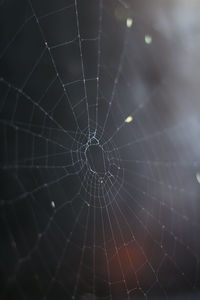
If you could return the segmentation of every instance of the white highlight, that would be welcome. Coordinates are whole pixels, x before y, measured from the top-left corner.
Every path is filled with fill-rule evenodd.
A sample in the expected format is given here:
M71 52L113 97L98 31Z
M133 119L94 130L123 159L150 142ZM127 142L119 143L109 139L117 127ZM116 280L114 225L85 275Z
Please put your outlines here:
M128 116L125 120L126 123L129 123L133 121L133 117L132 116Z
M152 42L152 37L151 36L147 34L146 36L145 34L145 43L147 44L151 44Z
M199 171L196 175L197 182L200 184L200 173Z
M126 26L129 28L132 27L133 23L133 19L131 18L127 18L126 22Z

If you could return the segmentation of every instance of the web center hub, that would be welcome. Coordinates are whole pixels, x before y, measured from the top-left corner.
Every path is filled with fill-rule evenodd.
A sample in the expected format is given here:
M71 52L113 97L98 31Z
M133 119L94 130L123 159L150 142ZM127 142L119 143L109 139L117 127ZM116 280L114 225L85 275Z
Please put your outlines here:
M85 154L87 162L91 172L96 173L100 175L102 175L106 173L109 167L109 163L104 150L102 146L97 142L94 142L94 141L88 145L85 151Z

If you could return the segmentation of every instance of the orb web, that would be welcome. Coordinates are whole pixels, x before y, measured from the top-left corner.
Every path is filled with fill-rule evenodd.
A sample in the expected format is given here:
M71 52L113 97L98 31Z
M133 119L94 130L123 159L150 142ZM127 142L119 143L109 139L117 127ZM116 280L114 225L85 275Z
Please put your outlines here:
M198 80L199 76L196 35L200 28L195 20L199 4L193 0L191 7L177 1L173 4L164 4L154 0L147 4L138 1L72 0L43 1L35 0L0 1L2 39L0 45L0 86L1 92L0 113L1 151L0 162L2 187L0 205L1 257L0 270L2 286L0 293L2 299L120 299L199 299L200 226L199 221L199 180L200 164Z

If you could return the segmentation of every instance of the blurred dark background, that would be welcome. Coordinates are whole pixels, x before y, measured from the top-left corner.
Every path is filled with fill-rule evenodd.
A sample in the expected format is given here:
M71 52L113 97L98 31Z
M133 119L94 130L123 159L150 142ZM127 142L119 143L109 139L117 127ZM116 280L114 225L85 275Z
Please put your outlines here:
M0 132L1 136L0 161L1 190L0 195L0 298L5 299L75 299L80 300L121 299L199 299L200 277L200 224L199 220L200 202L200 103L199 99L200 77L200 3L196 0L141 0L83 0L38 0L26 1L0 0Z

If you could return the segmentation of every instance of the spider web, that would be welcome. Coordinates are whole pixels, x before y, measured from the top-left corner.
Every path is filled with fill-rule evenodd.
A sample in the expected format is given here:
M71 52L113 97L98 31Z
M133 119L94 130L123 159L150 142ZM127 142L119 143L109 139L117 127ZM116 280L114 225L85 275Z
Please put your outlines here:
M198 72L195 57L197 49L195 42L200 30L195 21L196 1L191 1L194 6L186 27L175 14L176 24L172 32L164 26L167 18L161 13L164 6L171 19L166 22L173 25L175 8L164 4L160 5L160 19L155 16L157 1L152 1L151 5L136 1L74 0L41 1L37 0L1 1L1 33L0 54L1 76L0 80L1 96L0 108L1 138L1 250L1 299L176 299L193 299L199 295L199 232L199 203L200 161L198 89ZM182 51L183 39L178 29L183 28L187 34L188 25L196 34L187 36L187 45ZM187 6L184 11L187 17L190 11Z

